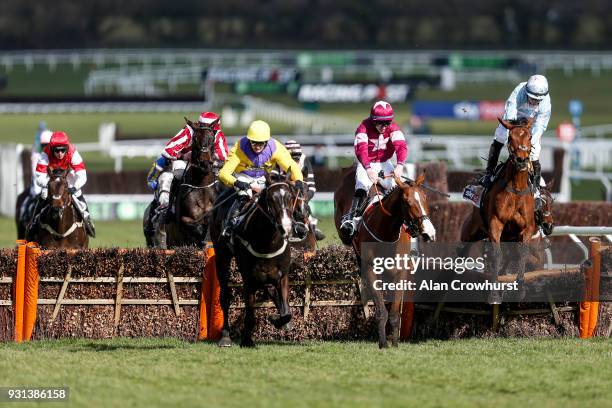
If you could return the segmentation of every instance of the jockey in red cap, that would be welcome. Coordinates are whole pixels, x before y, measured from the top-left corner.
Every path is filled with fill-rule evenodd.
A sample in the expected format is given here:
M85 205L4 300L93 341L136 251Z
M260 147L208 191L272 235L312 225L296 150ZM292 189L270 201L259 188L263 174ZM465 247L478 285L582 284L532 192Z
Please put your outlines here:
M68 136L65 132L53 132L51 136L48 144L43 150L36 166L36 184L42 189L41 198L46 200L47 194L47 188L50 178L48 173L48 169L57 169L70 170L67 179L69 190L73 197L75 206L82 215L86 230L91 237L95 237L95 229L90 217L87 204L81 190L87 180L86 170L85 165L81 156L74 146L70 142Z
M186 166L186 162L191 152L191 144L194 130L191 126L187 125L168 142L162 151L160 156L153 165L147 176L147 183L156 193L160 209L168 206L170 198L169 194L172 183L174 177L180 178ZM215 159L218 164L214 167L220 167L228 156L228 149L226 139L220 125L220 116L213 112L202 112L199 117L198 122L199 126L212 128L215 132Z
M350 210L342 219L341 229L350 235L354 234L356 225L353 219L367 196L368 191L377 180L387 190L392 188L395 183L392 177L378 180L380 170L386 175L392 174L398 177L402 176L407 155L407 147L405 137L399 126L393 121L394 115L392 106L388 102L380 100L374 103L370 112L370 116L362 121L355 133L354 148L358 162L356 172L356 180L355 191ZM396 154L397 164L392 164L391 157Z

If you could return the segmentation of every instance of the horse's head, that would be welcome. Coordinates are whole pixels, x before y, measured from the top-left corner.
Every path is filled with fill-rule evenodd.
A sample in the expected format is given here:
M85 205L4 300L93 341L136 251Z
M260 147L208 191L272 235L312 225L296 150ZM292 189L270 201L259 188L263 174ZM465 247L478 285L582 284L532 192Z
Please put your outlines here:
M194 131L192 143L191 163L197 167L208 169L212 163L213 159L215 136L216 131L211 126L198 122L193 122L186 118L185 119L186 122Z
M423 236L424 241L435 241L436 230L429 218L429 209L426 195L421 187L425 178L425 174L423 173L417 177L416 181L411 181L403 182L400 178L395 178L396 183L402 192L401 204L402 212L402 216L407 229L412 237Z
M68 189L68 184L66 178L68 174L68 170L58 169L52 169L48 168L48 174L50 178L48 185L48 194L47 201L49 205L51 217L57 221L61 220L65 209L71 204L71 195Z
M281 181L273 182L266 174L266 188L262 194L262 198L265 202L267 209L272 221L278 228L285 238L293 241L303 239L307 231L304 225L305 211L303 207L303 202L300 203L300 194L299 189L287 181ZM294 224L301 224L304 228L297 226L294 231ZM296 214L302 218L296 219Z
M554 200L551 192L551 188L554 181L550 181L545 187L540 188L540 196L536 202L536 204L538 207L536 213L536 222L542 226L543 231L546 235L550 235L552 233L554 226L554 221L553 217L552 210Z
M518 171L527 171L529 166L529 158L531 151L531 126L533 122L533 117L526 121L508 121L498 118L499 122L509 131L508 148L510 159Z

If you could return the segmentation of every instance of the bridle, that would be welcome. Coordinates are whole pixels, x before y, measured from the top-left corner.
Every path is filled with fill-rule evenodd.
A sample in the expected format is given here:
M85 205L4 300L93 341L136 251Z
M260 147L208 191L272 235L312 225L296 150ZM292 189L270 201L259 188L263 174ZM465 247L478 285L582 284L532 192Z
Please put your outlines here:
M49 195L48 202L45 207L41 210L41 214L46 213L50 211L57 212L58 216L58 221L61 221L65 210L74 206L72 196L68 191L66 202L63 202L63 196ZM82 222L73 221L72 225L63 233L57 231L49 224L45 222L44 223L41 217L40 226L52 235L55 239L61 239L66 237L73 233L78 228L83 226ZM59 176L57 176L54 181L58 183L60 182L64 183L64 188L67 192L67 185L65 179ZM58 207L53 205L53 200L62 200L62 205Z
M522 152L529 152L531 151L530 147L523 145L525 144L521 144L515 149L512 145L511 140L508 144L509 159L513 164L516 169L522 172L527 170L530 162L529 157L523 159L518 156L517 151L518 150ZM516 127L509 131L511 133L515 129L524 129L524 127ZM510 138L512 137L510 134Z

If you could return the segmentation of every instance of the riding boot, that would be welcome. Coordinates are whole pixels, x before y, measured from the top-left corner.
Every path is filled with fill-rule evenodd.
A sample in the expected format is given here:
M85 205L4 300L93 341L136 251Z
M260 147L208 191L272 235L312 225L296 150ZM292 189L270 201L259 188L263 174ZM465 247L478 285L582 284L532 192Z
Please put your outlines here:
M501 150L503 146L503 143L501 143L496 140L494 140L489 149L486 171L485 175L480 179L479 183L487 189L490 185L492 180L491 179L496 168Z
M347 234L351 236L355 233L355 228L354 217L358 214L356 214L363 202L367 195L366 191L362 189L357 189L352 200L351 207L348 213L343 216L342 223L340 229Z
M95 238L96 234L95 231L95 227L91 219L87 203L85 199L83 193L76 199L83 204L78 204L79 210L81 213L86 232L90 237Z
M248 196L238 195L236 199L232 204L228 212L228 214L225 220L225 225L222 232L222 236L228 238L232 235L237 226L240 213L244 203L248 198Z
M539 160L536 160L531 162L533 167L533 186L536 198L537 197L539 197L540 184L541 180L541 166Z

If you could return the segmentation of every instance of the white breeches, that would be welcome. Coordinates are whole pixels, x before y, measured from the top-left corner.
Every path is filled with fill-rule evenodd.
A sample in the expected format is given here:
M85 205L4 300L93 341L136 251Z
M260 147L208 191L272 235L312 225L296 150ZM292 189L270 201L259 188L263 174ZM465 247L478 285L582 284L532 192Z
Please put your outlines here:
M368 192L373 184L369 178L366 170L361 163L357 163L356 178L355 190L362 189ZM385 176L390 174L393 172L395 165L389 160L385 162L375 163L370 163L370 167L375 170L377 174L382 170ZM388 177L381 180L381 184L385 190L389 190L394 187L395 183L393 177Z
M262 187L260 188L265 188L266 181L264 176L257 177L253 177L246 174L240 173L233 174L238 181L245 182L249 184L256 183ZM239 190L237 195L246 196L252 196L252 191L250 190L245 191Z

